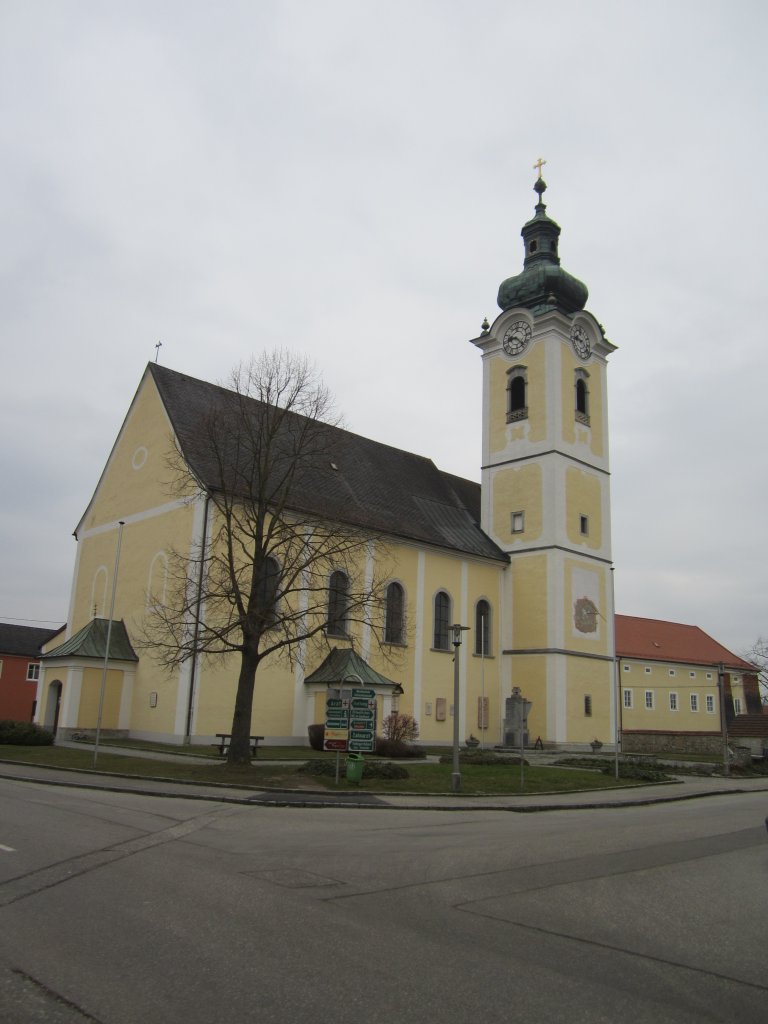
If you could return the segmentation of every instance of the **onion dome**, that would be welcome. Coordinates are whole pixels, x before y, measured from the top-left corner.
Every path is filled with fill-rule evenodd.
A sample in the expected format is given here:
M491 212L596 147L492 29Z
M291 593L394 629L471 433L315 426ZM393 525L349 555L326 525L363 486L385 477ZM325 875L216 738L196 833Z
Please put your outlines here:
M534 313L556 310L566 314L572 314L584 308L588 297L588 289L584 284L561 268L557 250L558 240L561 230L558 224L548 217L542 197L547 185L540 176L533 187L539 197L534 217L523 226L521 233L524 240L525 255L523 272L507 279L500 285L497 302L502 311L514 307L523 307Z

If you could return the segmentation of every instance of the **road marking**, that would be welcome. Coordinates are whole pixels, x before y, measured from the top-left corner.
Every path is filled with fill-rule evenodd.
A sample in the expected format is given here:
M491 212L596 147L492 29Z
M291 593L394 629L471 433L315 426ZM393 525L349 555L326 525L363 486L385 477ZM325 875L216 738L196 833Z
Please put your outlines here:
M4 852L15 852L15 849L11 847L1 844L0 845L0 850Z

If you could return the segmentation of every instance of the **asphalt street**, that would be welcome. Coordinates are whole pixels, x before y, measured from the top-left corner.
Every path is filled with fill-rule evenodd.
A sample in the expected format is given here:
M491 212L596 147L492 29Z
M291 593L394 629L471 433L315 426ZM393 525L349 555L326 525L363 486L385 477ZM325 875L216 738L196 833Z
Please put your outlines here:
M0 780L0 1020L9 1024L160 1024L238 1019L259 1022L390 1022L394 1020L489 1021L687 1022L765 1022L768 1003L765 933L768 881L767 792L729 792L698 799L626 806L576 807L526 815L485 808L444 810L397 807L283 807L73 787L5 778Z

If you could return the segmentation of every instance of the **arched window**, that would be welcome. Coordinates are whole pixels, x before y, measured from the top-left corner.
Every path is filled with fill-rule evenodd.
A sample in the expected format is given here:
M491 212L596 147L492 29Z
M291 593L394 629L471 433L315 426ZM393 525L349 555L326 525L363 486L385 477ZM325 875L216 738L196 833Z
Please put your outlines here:
M582 369L575 370L575 417L577 422L590 426L589 407L588 374Z
M331 574L329 583L327 633L334 636L347 636L348 597L349 583L348 578L344 572L336 571Z
M385 627L384 642L398 644L404 643L404 589L398 582L393 582L388 585L386 592Z
M450 644L451 599L445 591L439 591L436 595L434 601L434 617L433 648L439 650L450 650Z
M267 556L261 568L261 573L257 581L256 594L257 612L260 628L271 628L275 623L277 615L277 598L280 572L278 562L272 557Z
M490 617L491 611L489 603L486 600L482 599L476 603L475 618L475 654L486 656L490 655Z
M514 422L528 417L527 400L527 368L523 366L514 366L508 371L507 392L507 423Z

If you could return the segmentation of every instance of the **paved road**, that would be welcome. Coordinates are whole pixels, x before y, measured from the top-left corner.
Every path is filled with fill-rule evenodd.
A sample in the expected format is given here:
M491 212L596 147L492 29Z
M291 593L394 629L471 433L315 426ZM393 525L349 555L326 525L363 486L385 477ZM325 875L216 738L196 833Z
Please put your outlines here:
M264 1024L430 1021L560 1021L704 1024L711 1021L765 1022L768 995L765 949L768 793L753 792L659 805L510 814L491 810L317 809L279 808L63 787L0 778L0 1020L9 1024L193 1024L233 1019Z

